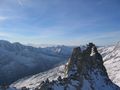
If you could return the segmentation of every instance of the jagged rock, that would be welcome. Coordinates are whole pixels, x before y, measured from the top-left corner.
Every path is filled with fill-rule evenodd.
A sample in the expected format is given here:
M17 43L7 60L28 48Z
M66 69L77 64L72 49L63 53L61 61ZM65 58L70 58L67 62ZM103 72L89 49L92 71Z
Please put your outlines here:
M62 81L62 79L60 75L57 80L60 81Z
M65 66L65 71L66 77L61 80L60 76L59 79L53 82L45 83L41 86L40 90L120 90L120 87L119 87L113 83L111 81L108 76L105 68L103 64L102 56L98 53L96 46L92 43L89 43L86 48L86 49L82 51L79 47L73 49L73 52L68 62ZM43 86L44 88L44 89L42 88Z
M21 90L28 90L30 89L26 87L22 87Z

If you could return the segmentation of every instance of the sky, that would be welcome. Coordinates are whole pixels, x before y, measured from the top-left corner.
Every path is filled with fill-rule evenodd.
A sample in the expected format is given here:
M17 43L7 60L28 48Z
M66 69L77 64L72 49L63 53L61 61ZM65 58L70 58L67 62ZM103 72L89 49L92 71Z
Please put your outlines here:
M13 42L19 42L25 44L51 44L70 45L82 45L87 43L92 42L98 45L109 45L114 43L120 41L120 0L0 0L0 39L3 40L7 40Z

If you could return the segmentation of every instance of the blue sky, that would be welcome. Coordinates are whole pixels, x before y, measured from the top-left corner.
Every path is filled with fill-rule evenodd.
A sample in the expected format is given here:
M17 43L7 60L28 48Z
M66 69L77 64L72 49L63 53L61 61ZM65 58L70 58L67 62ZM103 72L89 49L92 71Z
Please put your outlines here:
M0 39L7 40L8 40L12 42L20 42L25 44L29 43L38 44L57 44L72 45L76 45L85 44L89 42L93 42L99 45L106 45L114 43L118 41L120 41L120 0L0 0Z

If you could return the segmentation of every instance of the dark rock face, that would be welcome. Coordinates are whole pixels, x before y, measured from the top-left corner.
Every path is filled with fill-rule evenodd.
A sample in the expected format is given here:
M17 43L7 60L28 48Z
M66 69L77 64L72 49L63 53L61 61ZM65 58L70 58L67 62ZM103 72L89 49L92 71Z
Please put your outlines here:
M65 74L65 78L61 79L63 78L59 77L58 80L50 82L44 82L40 87L39 85L39 90L120 90L120 88L118 86L111 82L111 81L108 76L105 68L103 64L102 56L98 53L96 46L92 43L89 43L86 49L82 51L79 47L73 49L73 52L67 64L66 63ZM49 81L48 79L47 81Z

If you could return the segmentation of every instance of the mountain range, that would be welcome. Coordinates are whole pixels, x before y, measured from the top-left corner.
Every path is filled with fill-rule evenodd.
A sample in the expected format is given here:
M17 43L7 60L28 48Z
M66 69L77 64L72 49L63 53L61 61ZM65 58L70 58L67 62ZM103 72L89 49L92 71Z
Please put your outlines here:
M120 57L120 45L118 42L117 44L109 46L101 47L98 48L98 52L102 55L104 64L106 69L107 69L108 76L107 77L109 76L110 80L117 85L120 86L120 79L119 75L120 71L119 69ZM28 77L21 79L16 82L15 82L10 86L14 87L12 86L19 88L26 86L26 87L34 89L34 88L38 87L40 83L41 83L49 78L49 81L56 80L57 80L60 75L62 79L64 76L64 71L65 65L66 64L62 65L48 71L34 75L30 77ZM104 89L106 90L110 90L111 89ZM116 90L117 89L113 89L111 90ZM95 90L99 90L99 89L95 89ZM103 71L106 72L106 71L107 70ZM100 90L104 90L102 89L100 89ZM92 90L94 89L89 89ZM119 90L118 88L117 90Z
M65 60L67 60L71 53L73 47L61 46L56 46L41 48L40 47L38 48L30 46L26 46L19 43L11 43L7 41L1 40L0 41L0 84L5 83L10 84L15 81L26 76L27 76L39 73L50 69L54 67L60 63L65 62Z

